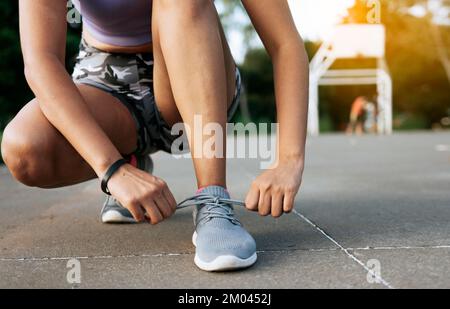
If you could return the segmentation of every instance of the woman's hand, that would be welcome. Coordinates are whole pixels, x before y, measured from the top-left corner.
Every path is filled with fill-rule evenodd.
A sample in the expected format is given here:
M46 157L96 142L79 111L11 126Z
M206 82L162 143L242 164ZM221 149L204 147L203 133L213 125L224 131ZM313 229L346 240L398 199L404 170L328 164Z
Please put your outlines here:
M153 224L159 223L168 218L175 212L177 205L176 201L169 189L166 183L162 180L152 175L138 169L128 164L121 167L111 178L108 183L108 188L112 195L126 208L131 212L136 221L141 222L147 221Z
M254 211L258 211L260 215L265 216L271 215L276 218L280 217L284 213L289 213L293 210L295 197L300 187L303 170L303 161L291 160L287 160L278 164L272 169L267 170L254 180L248 193L245 201L247 209Z
M307 127L308 104L309 62L303 41L297 29L287 1L258 0L260 1L242 0L244 6L249 15L253 25L261 38L273 63L278 128L277 132L278 144L277 152L280 156L280 162L274 169L266 171L254 181L246 199L246 205L248 209L257 211L262 215L271 215L277 218L285 212L289 212L293 209L295 196L299 189L302 177Z

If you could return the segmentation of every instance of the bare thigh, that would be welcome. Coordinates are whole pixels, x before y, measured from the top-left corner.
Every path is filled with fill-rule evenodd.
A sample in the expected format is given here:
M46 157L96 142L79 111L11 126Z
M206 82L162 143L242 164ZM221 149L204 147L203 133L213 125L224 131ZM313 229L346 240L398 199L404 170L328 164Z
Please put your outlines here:
M34 99L25 106L8 125L4 132L2 144L2 154L7 165L14 176L20 181L28 185L49 188L71 185L92 179L97 176L92 169L64 137L47 119L40 109L38 101ZM136 126L128 109L117 99L106 92L86 85L77 85L80 91L96 120L122 154L132 153L136 148L137 139Z

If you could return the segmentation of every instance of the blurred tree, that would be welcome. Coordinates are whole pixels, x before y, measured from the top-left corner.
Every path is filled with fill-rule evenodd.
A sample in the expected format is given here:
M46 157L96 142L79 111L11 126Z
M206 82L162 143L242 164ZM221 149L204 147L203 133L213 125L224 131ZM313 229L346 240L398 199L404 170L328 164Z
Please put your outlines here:
M397 112L409 113L416 117L423 118L427 128L431 128L434 123L438 123L447 113L450 106L450 81L447 77L442 51L444 41L437 42L435 35L437 25L432 22L431 12L421 18L411 14L411 7L425 3L423 0L392 1L382 0L383 11L382 20L387 29L387 39L386 56L394 82L394 101ZM449 34L450 27L442 27L442 31ZM446 49L450 48L448 44Z
M253 122L266 122L271 123L275 121L275 103L273 77L272 63L267 53L264 49L252 49L254 50L249 50L241 67L241 70L244 81L250 113Z
M428 12L424 17L416 17L410 14L410 9L415 6L422 5L428 10L428 0L401 0L395 1L381 0L382 22L387 27L387 36L386 57L394 82L394 109L397 114L405 114L414 119L422 119L414 122L418 128L429 128L447 114L450 104L450 96L449 85L446 77L447 59L442 55L448 55L450 38L449 28L431 24L432 14ZM247 84L248 98L251 113L254 121L275 119L273 106L272 81L268 77L270 61L264 51L249 49L243 65L243 75ZM327 126L331 129L339 130L344 128L347 121L351 103L358 96L363 94L370 96L375 95L376 89L371 86L342 86L330 88L321 88L321 116L324 120L329 122ZM221 16L226 29L238 29L245 34L245 42L250 42L255 35L252 25L236 23L233 18L242 8L240 1L230 0L222 0L223 8ZM371 7L367 0L357 0L344 19L342 23L367 23L367 17ZM337 61L333 68L344 67L373 67L375 63L373 59L359 60ZM307 42L307 48L310 58L316 51L318 44ZM404 115L398 119L408 119ZM443 4L449 0L441 0ZM253 61L251 57L259 59ZM395 123L401 124L402 120Z
M424 127L430 127L447 113L450 108L450 90L445 67L449 52L450 36L449 27L429 23L435 19L436 12L431 12L427 4L431 1L441 1L442 5L448 5L449 0L398 0L394 1L382 0L382 21L387 29L387 59L394 81L394 93L395 109L397 113L410 114L417 118L421 118ZM275 119L273 89L273 79L270 59L263 49L255 48L256 44L250 44L256 37L253 27L243 19L235 17L244 13L240 0L221 0L216 3L222 7L221 17L226 29L236 29L245 35L243 39L251 47L242 66L243 75L247 85L249 103L254 121L271 121ZM0 132L7 123L33 95L29 89L23 75L23 67L19 39L17 1L0 1L0 41L2 45L0 52ZM331 121L330 128L339 129L346 120L351 101L360 94L373 93L373 88L353 87L321 88L321 115ZM76 29L69 28L67 50L67 67L70 72L80 39L80 27ZM357 0L355 6L349 10L349 17L343 22L365 22L367 11L366 1ZM410 8L421 4L426 10L426 14L421 17L410 15ZM319 43L306 42L307 50L310 57L316 52ZM350 66L356 63L339 63L335 66ZM439 37L436 36L436 30L432 27L437 27ZM370 66L370 60L366 65ZM362 65L360 60L357 64Z
M417 5L422 5L427 1L419 0L391 1L381 0L382 22L387 29L386 48L386 57L394 83L394 109L397 115L403 115L398 118L408 120L405 114L414 119L420 119L420 121L414 121L418 128L430 128L446 116L450 107L450 87L446 72L448 51L449 27L441 27L431 22L432 16L428 13L420 17L411 15L411 8ZM374 94L374 88L354 86L356 87L338 87L321 90L322 97L323 111L331 111L335 130L341 128L348 117L349 105L357 95L370 95ZM354 6L349 9L348 16L344 18L343 23L366 23L368 13L370 9L366 0L357 0ZM333 67L353 67L370 66L371 59L359 60L339 61ZM436 38L436 29L439 29L439 39ZM396 121L396 125L401 127L402 121ZM407 128L411 128L410 121Z
M23 72L23 62L21 54L19 31L18 1L0 1L0 41L2 45L0 52L0 133L14 115L22 108L22 106L32 99L33 95L26 82ZM67 57L67 68L71 72L80 39L80 27L74 28L70 27L68 32Z
M17 1L2 1L0 4L0 41L2 45L0 52L0 132L10 119L19 109L22 103L29 101L32 97L29 91L26 91L27 85L23 76L21 52L19 41L18 16L17 11Z
M252 122L274 122L276 119L276 111L274 91L274 83L272 61L264 48L255 48L248 50L244 61L240 68L243 78L247 95L247 100L250 114ZM305 42L307 52L310 59L312 59L312 57L319 48L319 44L312 42ZM241 118L240 121L245 120Z
M242 5L241 1L233 0L221 0L218 4L220 8L222 8L220 16L222 24L227 32L231 30L237 30L243 34L243 40L246 42L251 42L255 38L256 34L253 26L249 23L244 20L237 20L236 16L240 14L246 14Z

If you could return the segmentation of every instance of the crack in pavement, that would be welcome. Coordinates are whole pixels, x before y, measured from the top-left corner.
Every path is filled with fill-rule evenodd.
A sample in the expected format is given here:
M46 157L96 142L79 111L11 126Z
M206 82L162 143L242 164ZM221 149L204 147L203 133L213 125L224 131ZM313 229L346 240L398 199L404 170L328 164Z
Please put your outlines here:
M303 215L295 209L294 208L293 213L295 214L306 222L314 228L333 243L341 250L351 259L361 266L370 274L380 282L386 287L390 289L394 289L394 287L385 280L378 274L376 273L350 252L350 250L345 248L338 242L327 233L315 223Z

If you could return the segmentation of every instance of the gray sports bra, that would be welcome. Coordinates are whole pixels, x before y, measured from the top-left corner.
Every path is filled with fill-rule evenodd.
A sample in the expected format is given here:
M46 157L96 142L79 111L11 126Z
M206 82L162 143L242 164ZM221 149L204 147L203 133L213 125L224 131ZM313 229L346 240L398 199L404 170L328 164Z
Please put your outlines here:
M118 46L134 46L143 45L151 42L151 20L152 0L73 0L73 3L83 17L83 27L97 40L103 43Z

